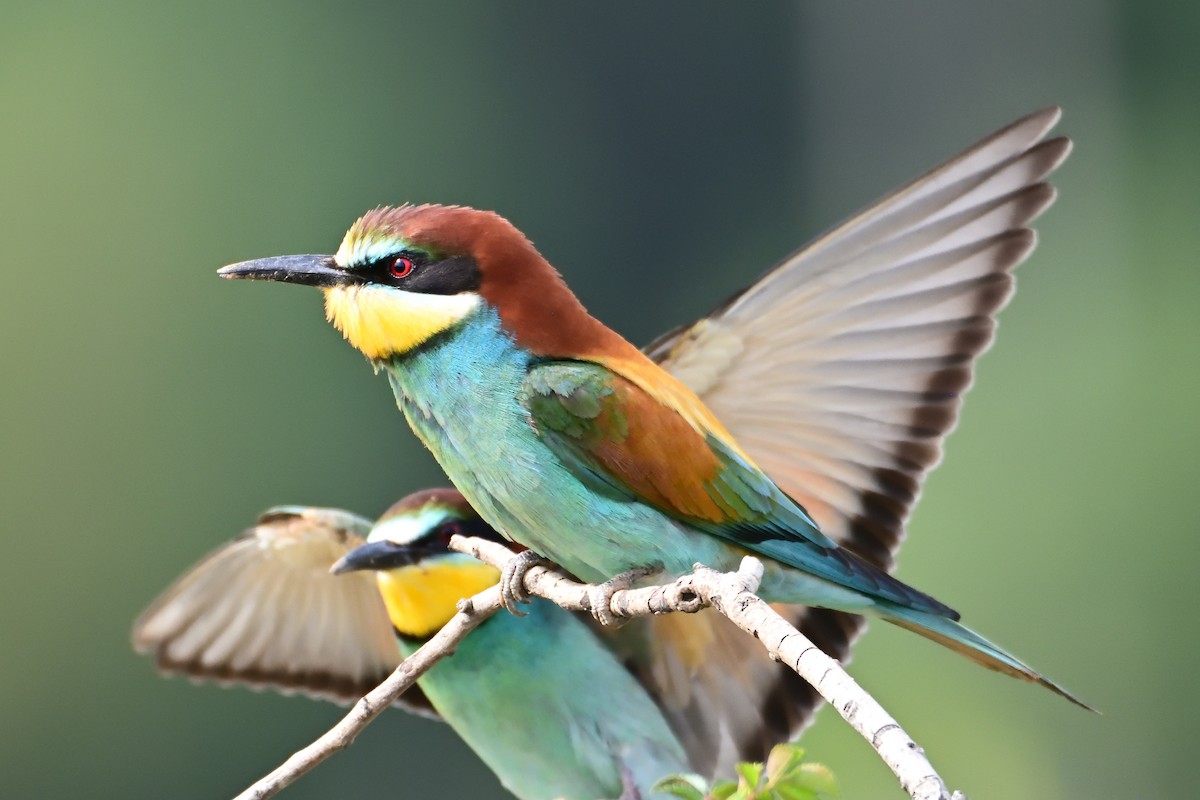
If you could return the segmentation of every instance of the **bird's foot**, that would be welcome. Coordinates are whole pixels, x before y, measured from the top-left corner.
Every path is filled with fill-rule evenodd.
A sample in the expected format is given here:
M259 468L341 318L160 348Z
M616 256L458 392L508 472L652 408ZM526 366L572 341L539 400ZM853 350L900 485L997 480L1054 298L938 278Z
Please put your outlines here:
M607 581L589 588L588 594L592 615L598 622L607 627L615 627L623 624L625 620L612 613L611 602L614 594L618 591L630 588L639 580L658 574L662 568L658 566L646 566L632 569L617 575Z
M552 563L531 550L524 550L511 559L503 569L500 580L501 606L516 617L527 616L516 606L531 603L531 597L524 584L526 573L535 566L552 567Z

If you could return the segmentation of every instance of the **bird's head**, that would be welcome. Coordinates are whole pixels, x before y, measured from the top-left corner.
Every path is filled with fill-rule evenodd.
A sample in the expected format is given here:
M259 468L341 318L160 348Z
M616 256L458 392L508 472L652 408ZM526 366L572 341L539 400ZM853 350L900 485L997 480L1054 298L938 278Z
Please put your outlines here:
M373 570L392 624L402 634L411 638L425 638L438 630L456 613L458 601L494 585L500 578L497 570L470 557L448 549L450 538L457 534L500 540L499 535L481 519L461 495L453 489L430 489L410 495L389 508L373 526L366 543L347 553L330 568L336 574L359 570Z
M588 314L557 273L518 229L495 213L458 206L422 205L378 208L362 216L348 230L336 254L273 257L234 264L220 270L221 277L280 281L318 287L324 291L327 317L357 349L376 362L403 355L456 326L486 306L496 311L506 332L522 346L539 355L569 356L585 353L612 334Z

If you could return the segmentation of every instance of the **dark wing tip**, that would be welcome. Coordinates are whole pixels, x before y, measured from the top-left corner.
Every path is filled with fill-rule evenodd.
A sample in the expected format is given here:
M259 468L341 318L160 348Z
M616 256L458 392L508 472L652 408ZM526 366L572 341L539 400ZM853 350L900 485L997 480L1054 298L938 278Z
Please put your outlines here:
M818 691L787 665L779 664L774 683L764 695L758 712L764 725L738 743L738 755L742 760L764 762L775 744L793 739L812 722L823 701ZM853 643L866 628L866 620L862 616L825 609L800 606L772 606L781 615L824 653L840 663L848 663Z
M390 675L390 671L381 671L373 675L355 677L334 674L324 670L304 671L270 670L251 668L234 669L228 663L208 665L197 659L182 661L169 658L165 645L155 651L156 668L162 675L186 677L196 683L211 682L223 687L239 686L257 691L272 690L288 695L298 694L343 705L352 704L374 689ZM410 712L433 718L439 718L429 700L417 686L413 686L397 699L396 705ZM148 652L155 648L151 647L138 652Z

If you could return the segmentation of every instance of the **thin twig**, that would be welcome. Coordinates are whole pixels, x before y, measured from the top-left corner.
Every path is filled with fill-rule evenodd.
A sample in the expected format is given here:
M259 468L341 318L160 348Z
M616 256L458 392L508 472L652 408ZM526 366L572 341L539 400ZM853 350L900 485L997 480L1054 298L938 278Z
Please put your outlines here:
M693 573L665 585L616 591L609 602L612 615L624 619L674 612L693 613L709 606L761 641L771 656L796 670L871 745L896 776L905 792L914 800L966 800L960 792L950 793L924 754L896 721L839 666L755 594L764 571L758 558L745 557L737 573L720 573L697 564ZM449 655L468 632L500 607L499 592L495 586L459 604L460 611L444 628L409 658L382 684L365 697L335 727L238 796L235 800L265 800L338 750L345 748L365 726L442 657ZM529 594L545 598L570 611L590 611L595 587L577 583L556 570L536 565L525 574L524 583ZM515 553L497 542L455 536L449 546L502 570Z

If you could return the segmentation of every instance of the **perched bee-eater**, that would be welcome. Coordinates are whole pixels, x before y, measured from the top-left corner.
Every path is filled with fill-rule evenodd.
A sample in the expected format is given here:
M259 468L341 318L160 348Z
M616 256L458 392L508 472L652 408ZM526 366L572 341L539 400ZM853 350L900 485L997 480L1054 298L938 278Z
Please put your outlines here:
M257 526L198 564L162 595L136 622L133 639L138 650L154 653L161 669L224 682L265 686L350 701L370 690L455 614L457 601L497 583L497 570L446 548L453 533L499 539L454 489L421 491L398 502L374 524L347 511L283 506L264 513ZM453 655L436 664L403 699L410 709L441 715L495 773L503 785L522 800L644 798L655 781L667 775L697 770L656 702L586 619L539 599L525 621L508 614L493 615L465 638Z
M995 314L1012 294L1011 269L1029 255L1035 235L1025 226L1054 199L1044 179L1070 152L1067 138L1043 139L1060 114L1052 108L1017 121L801 249L699 323L668 335L645 354L591 316L522 232L498 215L463 207L427 205L375 209L353 223L336 254L275 257L227 266L221 276L308 284L324 291L327 317L388 378L408 422L465 497L494 529L592 583L645 567L678 576L697 562L730 571L747 552L763 557L767 571L759 593L769 601L872 614L926 636L994 669L1074 697L1015 657L958 623L953 609L888 575L885 568L925 471L936 462L971 378L973 359L991 341ZM617 270L643 270L646 265L615 261ZM517 597L518 574L506 589Z

